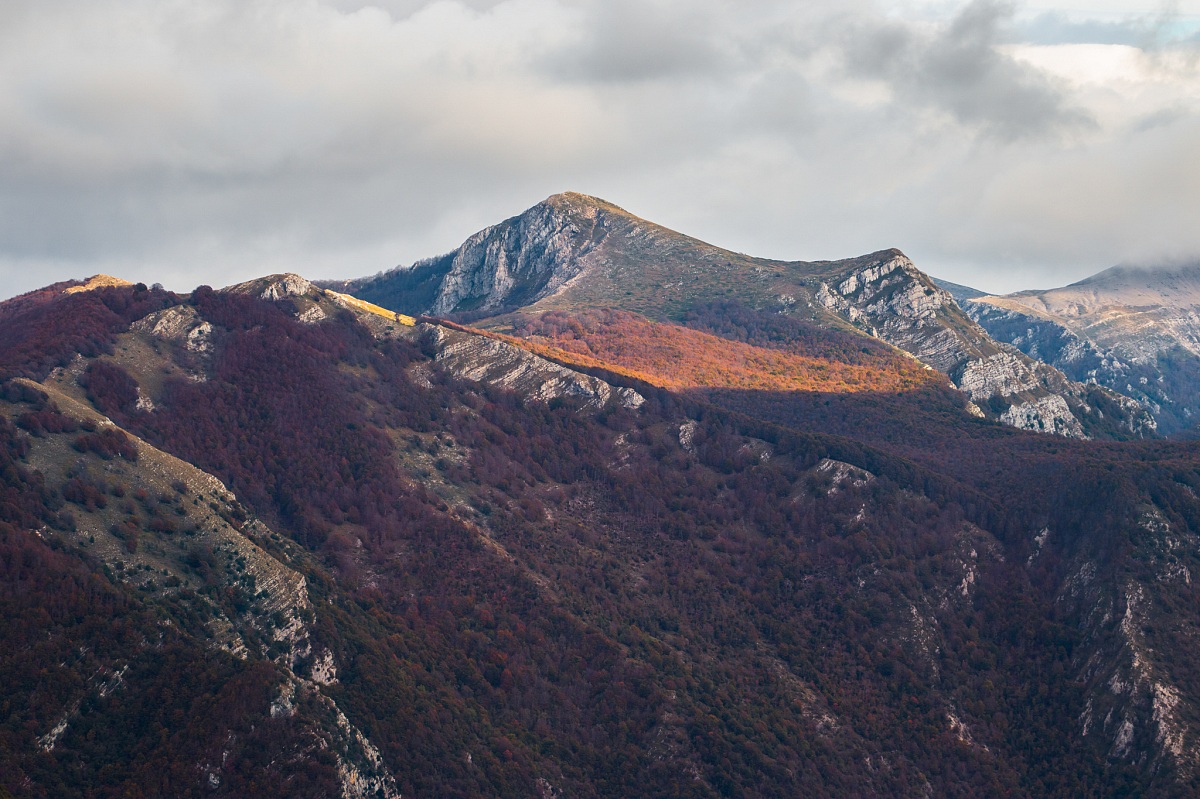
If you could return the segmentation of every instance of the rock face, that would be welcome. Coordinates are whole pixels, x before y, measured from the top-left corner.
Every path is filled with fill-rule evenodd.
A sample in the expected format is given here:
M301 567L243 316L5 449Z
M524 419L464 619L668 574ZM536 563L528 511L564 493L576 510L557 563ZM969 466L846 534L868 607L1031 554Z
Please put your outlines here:
M311 283L296 273L285 273L266 277L228 287L223 290L234 293L249 294L265 300L275 301L289 297L302 297L310 293L313 287Z
M1155 769L1170 768L1184 775L1194 775L1200 767L1195 717L1189 715L1169 658L1146 640L1157 625L1175 623L1163 595L1176 587L1191 585L1192 572L1178 561L1177 554L1200 545L1198 537L1174 523L1156 506L1146 505L1134 523L1139 561L1147 565L1143 573L1115 581L1103 572L1103 561L1094 553L1080 553L1071 565L1056 598L1056 604L1085 636L1075 660L1077 682L1086 687L1084 708L1078 719L1078 733L1112 760L1142 764L1148 758Z
M591 239L599 213L597 206L584 203L543 203L525 214L475 234L455 252L441 260L447 268L431 311L435 314L446 314L458 310L494 311L507 307L529 304L552 293L581 272L583 260L595 244Z
M617 307L657 318L671 318L697 302L724 296L733 284L743 296L749 290L759 303L773 296L771 283L787 274L787 264L734 253L682 235L639 218L603 200L567 192L547 199L524 213L475 234L454 252L369 278L321 284L406 314L465 315L475 319L494 317L513 310L547 310L552 308Z
M582 400L586 407L600 409L611 403L627 408L636 408L644 404L644 398L632 389L615 387L598 378L583 374L551 362L518 347L495 339L423 323L419 331L437 351L435 361L456 376L510 390L535 401L547 402L557 398L573 398Z
M322 284L386 307L410 313L441 315L469 313L479 316L492 315L537 302L561 289L593 262L606 233L605 219L628 215L616 207L582 195L567 193L552 197L521 214L476 233L453 252L384 273L375 278Z
M1061 395L1047 395L1039 399L1011 405L1000 416L1000 421L1008 425L1021 429L1047 432L1072 438L1086 438L1082 424L1072 413L1067 401Z
M210 323L200 319L193 308L186 306L154 313L134 323L132 329L149 334L154 337L162 340L179 342L190 351L200 353L211 353L213 328Z
M860 488L867 485L876 479L874 475L863 469L841 461L825 458L820 461L814 469L816 473L824 476L829 482L829 486L825 492L829 494L835 494L847 487L852 488Z
M1176 433L1193 426L1200 411L1200 265L1155 269L1115 267L1071 286L1044 291L1029 291L1003 296L975 295L960 302L965 312L993 337L1055 367L1074 380L1099 384L1135 400L1153 416L1164 434Z
M999 352L991 356L969 361L962 367L959 373L957 384L974 401L985 401L993 396L1009 396L1036 388L1038 384L1036 371L1028 361L1010 352Z
M848 262L850 267L832 279L821 281L815 296L816 302L948 375L973 403L1011 426L1077 438L1087 438L1102 419L1131 436L1154 435L1156 423L1142 408L1124 396L1107 395L1108 419L1097 404L1096 389L1070 380L1058 370L996 340L964 314L949 292L937 285L898 250L888 250Z

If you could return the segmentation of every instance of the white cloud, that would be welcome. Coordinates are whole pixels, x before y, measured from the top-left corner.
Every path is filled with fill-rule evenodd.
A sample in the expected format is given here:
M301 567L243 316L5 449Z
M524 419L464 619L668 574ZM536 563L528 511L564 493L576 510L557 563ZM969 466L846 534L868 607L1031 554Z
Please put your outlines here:
M68 276L108 270L182 289L289 268L319 277L365 274L449 248L478 228L519 211L550 193L570 189L596 193L646 216L724 245L773 257L832 259L886 246L901 246L932 272L996 289L1066 281L1126 258L1200 249L1194 149L1200 80L1194 44L1145 34L1159 10L1117 7L1092 21L1102 43L1049 43L1047 11L1069 20L1072 38L1086 38L1090 18L1066 5L849 1L834 9L816 2L701 0L377 0L158 0L11 0L0 5L0 297ZM1198 12L1182 3L1172 19Z

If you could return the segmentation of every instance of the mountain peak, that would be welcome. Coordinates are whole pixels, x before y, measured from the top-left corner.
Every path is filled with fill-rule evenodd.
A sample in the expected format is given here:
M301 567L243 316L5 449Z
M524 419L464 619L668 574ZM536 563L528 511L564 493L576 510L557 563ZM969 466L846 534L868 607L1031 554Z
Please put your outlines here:
M619 214L628 217L637 218L632 214L616 205L601 198L577 192L568 191L551 195L537 205L541 207L546 207L562 211L602 211Z
M1200 300L1200 262L1191 262L1154 266L1127 264L1117 265L1063 288L1044 293L1060 293L1067 294L1073 291L1084 291L1100 297L1130 304L1144 304L1148 301L1172 307L1195 306Z

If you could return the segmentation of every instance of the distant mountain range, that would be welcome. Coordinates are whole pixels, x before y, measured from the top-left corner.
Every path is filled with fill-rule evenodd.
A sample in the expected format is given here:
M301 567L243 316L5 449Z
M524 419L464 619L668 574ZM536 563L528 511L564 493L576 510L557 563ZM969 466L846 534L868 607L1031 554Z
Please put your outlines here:
M1200 263L1157 267L1116 266L1066 287L1041 291L1025 291L1003 296L988 296L972 289L945 284L969 316L997 340L1013 345L1026 354L1054 366L1075 381L1097 383L1138 401L1154 415L1162 434L1185 434L1196 425L1200 411Z
M598 199L567 193L473 236L455 252L372 278L319 285L291 273L180 295L103 276L52 285L0 305L0 797L782 797L1189 797L1200 791L1200 598L1200 464L1193 443L1162 438L1176 417L1100 383L1101 371L1069 375L978 325L1007 301L936 284L896 249L829 263L778 262L731 253L646 222ZM1151 305L1143 280L1110 292ZM1068 305L1037 299L1066 320Z

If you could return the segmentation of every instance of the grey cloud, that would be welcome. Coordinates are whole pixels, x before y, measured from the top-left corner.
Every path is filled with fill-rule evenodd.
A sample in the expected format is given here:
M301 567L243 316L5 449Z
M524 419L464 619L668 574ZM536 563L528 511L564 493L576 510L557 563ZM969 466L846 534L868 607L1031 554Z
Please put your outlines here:
M964 124L976 126L984 133L1006 140L1067 132L1094 124L1086 112L1072 105L1063 90L1042 74L1002 53L997 46L1002 42L1002 26L1011 16L1013 6L982 0L973 0L952 20L932 33L896 21L856 20L844 34L846 68L850 75L884 81L905 101L945 111Z
M279 0L95 0L76 3L0 2L0 295L102 270L183 290L288 269L317 277L357 276L447 250L475 231L563 189L597 194L664 224L742 251L782 258L835 258L898 245L928 268L970 282L989 265L1095 271L1153 241L1199 250L1197 176L1170 164L1194 153L1194 86L1164 91L1113 122L1090 128L1083 109L1111 107L1007 55L1003 45L1021 32L1003 6L975 3L941 23L890 18L871 0L850 0L831 10L826 4L788 0L619 0L318 0L297 4Z
M579 28L583 36L546 60L545 67L551 75L584 81L618 82L639 81L701 75L714 76L729 63L730 54L718 34L718 20L706 5L675 0L607 0L601 3L586 4L582 10L584 22Z
M354 13L366 10L383 10L394 20L403 20L436 4L439 0L329 0L330 6L342 13ZM456 0L466 7L476 11L490 11L507 0Z

